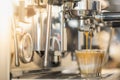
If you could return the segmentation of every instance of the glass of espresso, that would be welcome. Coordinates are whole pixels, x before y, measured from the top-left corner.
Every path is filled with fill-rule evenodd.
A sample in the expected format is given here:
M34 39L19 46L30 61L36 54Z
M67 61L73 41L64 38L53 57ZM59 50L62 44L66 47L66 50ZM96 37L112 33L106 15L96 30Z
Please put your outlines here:
M77 60L78 66L81 76L82 77L88 77L86 78L90 77L92 78L95 77L101 77L101 70L104 63L105 56L105 52L103 50L95 49L85 49L83 50L77 50L75 51Z

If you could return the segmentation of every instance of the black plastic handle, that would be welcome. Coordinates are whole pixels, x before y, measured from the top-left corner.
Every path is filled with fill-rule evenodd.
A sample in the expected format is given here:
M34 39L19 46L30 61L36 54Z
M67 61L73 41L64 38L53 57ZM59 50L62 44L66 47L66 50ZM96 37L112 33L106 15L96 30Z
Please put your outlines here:
M119 27L120 27L120 21L116 21L118 22L112 22L112 27L116 28Z

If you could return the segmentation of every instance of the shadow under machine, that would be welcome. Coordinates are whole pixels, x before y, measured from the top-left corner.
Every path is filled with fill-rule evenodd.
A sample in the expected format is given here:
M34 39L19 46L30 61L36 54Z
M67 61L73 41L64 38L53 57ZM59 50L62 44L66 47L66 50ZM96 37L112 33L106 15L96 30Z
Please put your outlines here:
M88 32L90 37L93 37L93 39L92 48L97 49L98 49L102 48L100 44L96 44L98 43L96 37L98 37L98 35L97 34L103 30L107 30L108 31L110 36L108 40L107 46L105 46L106 53L107 52L109 52L109 49L111 37L112 28L110 27L118 27L120 24L119 22L120 18L120 12L110 12L102 10L104 9L104 8L100 1L92 0L40 0L33 0L33 4L26 7L29 9L32 7L36 10L32 10L36 13L32 17L32 23L31 21L32 26L30 30L30 33L29 31L22 36L23 37L19 36L19 40L18 38L17 40L16 33L14 33L14 43L15 43L17 47L15 48L14 59L13 65L11 67L11 76L13 79L20 78L44 79L69 79L67 78L74 79L78 79L81 77L75 75L79 73L79 72L64 74L64 69L69 66L66 65L74 64L71 62L75 62L76 67L77 67L76 63L75 50L79 50L88 48L89 49L90 49L90 38L88 40L88 47L86 45L86 38L84 32Z

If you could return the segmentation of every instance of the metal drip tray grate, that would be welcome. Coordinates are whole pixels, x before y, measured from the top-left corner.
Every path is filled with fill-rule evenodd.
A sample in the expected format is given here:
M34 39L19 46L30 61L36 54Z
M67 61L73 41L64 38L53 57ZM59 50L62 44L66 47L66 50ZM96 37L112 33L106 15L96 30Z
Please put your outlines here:
M78 79L83 80L86 78L81 78L79 74L64 74L60 72L62 71L57 71L43 70L36 70L32 71L24 72L22 76L16 77L12 79L17 79L15 78L23 79ZM109 80L107 78L111 77L113 74L105 74L101 75L103 76L95 79L100 80L101 80L101 77L102 79L103 80Z
M60 72L56 72L48 74L47 74L37 78L40 79L40 78L43 79L71 79L77 76L76 74L63 74ZM77 78L80 79L80 76Z
M23 79L69 79L73 78L77 76L77 74L62 74L61 71L57 71L53 72L54 71L50 72L52 71L45 71L37 70L35 71L31 71L23 73L23 75L18 77L14 77L15 80L16 78ZM80 77L79 75L79 77L78 80Z

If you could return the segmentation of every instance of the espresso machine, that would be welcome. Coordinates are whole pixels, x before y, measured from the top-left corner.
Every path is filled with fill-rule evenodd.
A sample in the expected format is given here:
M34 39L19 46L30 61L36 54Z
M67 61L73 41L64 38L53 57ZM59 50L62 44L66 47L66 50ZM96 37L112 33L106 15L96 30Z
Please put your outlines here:
M14 59L15 63L13 62L12 61L11 74L11 78L27 78L29 79L31 77L37 79L35 78L40 78L40 79L53 76L49 74L58 74L57 78L60 76L64 76L60 78L67 78L71 76L74 76L71 78L79 78L79 77L74 75L79 72L75 72L75 74L63 75L61 72L65 72L64 68L69 67L66 65L72 65L69 62L77 66L76 63L75 50L79 50L84 49L86 48L86 44L85 39L84 32L88 32L90 37L96 37L96 34L100 32L104 27L108 27L110 30L110 36L112 33L112 27L119 27L120 13L120 12L113 12L105 11L109 5L105 6L107 5L104 6L101 1L97 0L31 0L31 4L27 4L27 9L33 8L32 9L33 14L31 16L31 27L30 31L28 31L21 37L20 35L18 42L16 40L16 33L14 33L14 37L15 39L14 43L17 43L17 47L16 50ZM109 48L111 39L111 35L108 40L108 43L106 47L106 52L109 52ZM100 48L97 43L97 47L93 42L92 47L93 48ZM26 46L21 48L26 42L29 42L27 46L29 49L26 48ZM88 42L88 48L90 48L90 44ZM33 76L28 76L28 75L32 75ZM43 75L48 74L45 76ZM21 55L22 52L22 57Z

